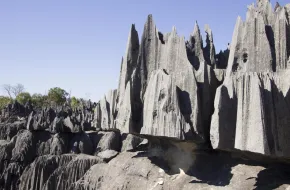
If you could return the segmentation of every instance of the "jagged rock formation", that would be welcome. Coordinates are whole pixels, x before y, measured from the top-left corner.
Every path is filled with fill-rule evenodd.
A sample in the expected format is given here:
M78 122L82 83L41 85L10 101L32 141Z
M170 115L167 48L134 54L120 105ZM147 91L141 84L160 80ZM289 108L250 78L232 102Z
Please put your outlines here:
M119 109L116 120L115 121L115 127L125 133L134 132L135 132L133 128L134 124L132 120L132 110L131 93L132 93L131 86L131 82L129 81L126 86L124 94L122 95L122 99L120 96L120 101L122 101L118 109Z
M209 26L210 25L206 25L205 27L206 37L206 47L204 49L204 57L207 63L212 66L215 67L216 63L216 55L214 43L213 39L213 35L212 31Z
M270 2L267 0L259 0L256 7L254 4L249 6L246 20L244 23L239 16L237 20L231 46L228 66L224 83L217 91L215 102L215 112L212 118L211 125L211 141L214 148L231 150L236 149L254 152L272 156L289 157L289 138L290 133L288 127L290 121L289 102L289 69L287 63L289 55L289 31L290 27L289 25L288 8L277 5L273 12Z
M133 24L129 36L127 49L125 57L122 61L118 92L118 111L115 128L119 129L123 132L134 132L162 136L176 137L182 139L191 139L209 141L209 135L210 118L213 111L213 101L216 88L222 81L224 77L217 78L212 66L215 66L215 51L212 32L208 26L206 27L207 37L207 46L203 48L201 35L197 23L189 42L185 43L184 38L178 36L175 27L170 33L164 34L158 31L151 15L149 15L145 25L140 45L139 51L135 50L139 47L138 36ZM148 127L155 124L148 121L154 122L154 119L148 119L152 116L157 120L165 120L162 115L162 109L171 105L156 108L147 110L147 104L152 100L148 98L154 94L145 95L151 91L154 92L154 85L149 85L155 72L162 69L171 79L172 86L171 89L178 89L167 93L168 101L173 101L177 110L172 110L171 114L178 119L173 118L165 122L157 122L156 127ZM172 122L179 123L179 126L170 127L165 125ZM167 88L165 84L158 89L162 91ZM157 98L155 102L162 100ZM172 95L176 100L171 99Z
M144 94L151 86L148 85L153 72L158 69L163 69L172 77L172 81L179 89L179 103L181 106L181 112L186 121L186 123L190 125L192 131L186 131L187 135L187 138L192 138L193 135L197 135L201 138L203 138L205 133L201 125L201 118L198 100L197 85L194 73L194 69L186 57L186 51L184 38L178 36L175 28L173 26L172 32L168 33L164 35L160 32L158 32L155 24L151 15L150 15L145 25L140 48L139 61L140 67L141 89L140 95L142 100L144 99ZM161 131L166 130L166 126L159 126ZM171 134L179 134L174 132ZM143 124L144 126L144 119Z
M0 111L0 190L9 190L90 189L239 189L289 189L290 153L290 130L288 126L290 122L290 72L289 68L290 62L290 4L283 7L277 3L273 11L269 0L258 0L256 5L249 5L246 22L238 18L230 47L216 55L213 33L209 26L205 25L206 43L204 47L197 21L188 41L178 35L175 26L170 33L162 34L156 27L152 15L148 16L140 43L134 24L130 29L126 51L122 61L118 89L109 91L98 103L86 102L82 108L73 109L68 106L34 109L29 102L25 106L15 102Z
M244 22L238 17L235 28L231 45L228 72L237 71L244 72L251 71L258 72L283 70L283 69L287 68L287 62L289 55L289 37L288 39L289 28L288 11L287 7L277 7L274 13L269 0L259 0L257 3L257 7L253 4L248 7L248 11L246 21Z
M178 97L179 89L173 83L172 79L165 71L161 70L157 70L152 72L148 86L144 96L144 110L143 108L144 115L144 119L143 126L141 130L141 134L149 134L157 136L161 136L176 137L182 139L184 139L191 131L190 125L186 123L184 118L180 110L178 101Z

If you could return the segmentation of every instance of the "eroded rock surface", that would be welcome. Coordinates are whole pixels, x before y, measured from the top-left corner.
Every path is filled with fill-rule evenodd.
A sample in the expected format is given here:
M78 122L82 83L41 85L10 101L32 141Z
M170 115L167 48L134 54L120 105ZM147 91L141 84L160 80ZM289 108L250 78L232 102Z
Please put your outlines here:
M257 1L257 5L249 5L246 21L242 21L240 17L238 18L234 32L231 46L228 66L223 84L218 88L215 100L215 112L212 117L211 126L211 141L213 148L232 150L236 149L258 153L265 155L280 157L289 157L289 134L288 126L290 122L289 111L289 69L287 66L287 62L289 55L289 36L289 20L287 11L287 7L276 6L274 12L269 0Z

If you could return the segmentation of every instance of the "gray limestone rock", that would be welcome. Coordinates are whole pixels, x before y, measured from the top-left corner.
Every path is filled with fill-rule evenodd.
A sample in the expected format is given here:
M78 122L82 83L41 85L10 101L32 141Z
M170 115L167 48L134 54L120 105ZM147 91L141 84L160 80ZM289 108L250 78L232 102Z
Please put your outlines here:
M144 139L135 135L129 134L122 134L122 147L121 151L123 152L124 151L134 150Z
M290 124L289 99L289 70L287 67L287 63L289 55L289 27L288 23L287 7L277 7L274 13L269 0L258 0L256 8L253 4L248 7L247 17L245 22L238 18L234 32L232 41L228 66L226 73L225 80L222 86L218 88L215 99L215 112L212 117L210 135L213 148L232 150L236 149L244 151L248 151L270 156L282 157L286 157L290 156L289 141L290 130L286 127Z
M0 122L11 123L18 120L18 118L23 118L27 119L27 117L30 113L32 111L23 105L17 102L17 100L16 100L9 104L2 110L1 111Z
M0 189L7 190L13 190L18 189L18 179L20 178L21 174L24 169L24 166L16 162L10 162L4 169L4 170L0 176Z
M269 0L257 1L257 7L251 4L248 8L247 18L244 23L240 17L237 20L232 40L228 65L229 65L227 75L233 72L239 71L242 72L252 71L261 72L274 71L284 69L287 67L287 62L289 55L289 36L289 19L284 8L280 8L273 12L272 7Z
M279 167L273 165L268 167L257 165L252 162L235 159L230 156L221 154L217 155L218 154L189 155L177 149L173 149L166 154L169 155L178 155L180 163L176 162L168 163L162 158L151 156L149 152L123 152L113 159L107 164L97 164L91 167L82 178L77 181L71 186L70 190L89 190L134 189L152 189L165 190L178 189L182 190L201 189L236 189L240 190L247 189L278 189L280 190L289 188L288 168L283 166ZM175 172L171 171L171 164L176 164L176 167L180 167ZM181 163L188 163L190 167L186 170L182 167Z
M185 122L185 120L180 110L178 99L178 94L180 90L172 81L172 77L167 74L162 70L158 70L152 72L144 97L144 105L143 114L144 112L143 126L141 130L141 134L148 134L156 136L162 136L175 137L181 139L185 139L186 136L191 136L191 129L189 124Z
M100 132L97 134L101 136L101 137L96 148L96 153L101 152L107 150L111 150L120 151L121 149L121 145L122 141L121 140L121 136L119 132L109 131L111 132Z
M81 154L76 157L66 164L57 168L49 177L43 186L42 190L59 189L69 189L72 184L83 177L83 176L91 167L92 166L98 163L102 163L103 161L99 158L94 156L84 155Z
M30 130L43 130L48 129L53 122L53 121L56 116L56 114L54 110L50 108L44 108L46 109L42 109L39 113L35 112L34 111L29 114L27 124L27 129Z
M36 155L36 144L33 143L33 133L27 130L21 130L17 135L15 145L12 151L12 155L11 160L14 162L19 162L28 163L32 161Z
M213 40L213 35L212 31L209 26L210 25L205 25L206 39L206 45L204 49L203 48L204 56L204 57L207 63L208 64L215 68L216 68L216 55L215 48Z
M215 69L213 70L214 72L216 80L217 78L218 83L222 83L224 81L225 75L225 70L223 69Z
M91 190L98 189L102 189L106 190L111 189L149 189L154 186L157 182L159 176L158 167L151 163L149 159L145 157L141 157L132 159L132 157L136 156L136 153L127 153L122 153L112 160L107 164L97 164L91 167L91 169L85 174L83 178L74 183L71 187L71 190L76 189L86 189ZM147 177L151 177L148 181Z
M131 85L130 81L129 81L126 86L125 92L122 95L122 103L119 104L119 109L115 122L115 127L124 133L134 132L132 120L132 111L131 92Z
M100 152L96 155L101 158L106 162L108 162L112 159L118 155L118 152L114 150L107 150Z
M106 130L104 129L109 129L111 125L111 123L110 118L111 120L110 111L110 104L108 102L106 97L104 97L104 98L100 100L100 104L101 116L101 125L100 123L101 129Z
M81 122L79 121L75 118L71 117L67 116L69 117L66 117L63 121L63 128L65 130L60 132L64 132L79 133L83 131Z
M273 11L270 0L257 0L257 5L249 5L245 22L239 16L235 27L230 48L216 55L212 32L207 24L205 28L206 36L206 47L204 45L197 21L188 41L178 35L174 26L170 33L162 34L157 28L151 15L148 16L140 43L134 24L130 30L125 54L122 60L118 89L109 91L96 105L88 101L81 101L82 107L72 109L67 105L55 108L34 110L29 103L24 106L16 102L10 104L1 111L0 122L0 190L71 189L91 190L96 189L235 189L287 189L289 170L287 164L277 167L284 159L290 157L290 36L290 3L284 7L277 3ZM210 143L214 149L219 149L228 151L211 150ZM245 157L248 161L232 157ZM254 162L249 160L260 158Z
M195 69L196 70L200 70L200 66L202 63L202 65L206 64L203 62L205 62L203 50L203 42L199 27L197 22L196 20L195 25L192 34L190 34L189 41L186 42L187 55L188 59ZM202 68L201 69L202 71Z
M239 74L232 76L231 80L226 81L218 90L215 102L216 111L212 117L211 130L211 141L214 148L231 150L236 149L258 153L271 156L286 157L290 157L289 140L290 131L287 127L290 121L290 116L288 100L290 86L288 82L289 80L289 71L284 71L284 73L251 73Z
M90 154L89 155L93 153L93 145L91 140L88 134L84 133L79 133L74 136L70 143L70 151L73 153L80 154L78 153L88 154Z
M93 127L97 129L101 129L101 122L102 118L100 117L102 117L100 103L99 101L96 105L96 106L94 110L94 119L92 123Z
M172 31L164 35L160 32L158 32L153 20L152 15L149 15L145 25L140 47L139 54L138 64L140 67L141 93L141 99L144 100L144 96L152 73L158 69L163 70L172 77L172 83L177 86L180 90L179 96L180 110L185 119L186 123L190 125L191 130L186 132L190 136L196 136L203 139L205 132L201 124L201 119L199 103L198 101L197 86L196 80L194 74L194 68L188 60L187 57L184 38L178 36L175 27L173 27Z
M53 155L60 155L65 154L69 152L70 140L71 139L73 135L71 134L63 133L59 133L54 135L53 135L50 141L50 154Z
M118 94L118 101L117 110L118 110L122 111L121 106L122 108L123 101L127 102L125 98L124 99L128 82L130 81L134 70L137 66L137 61L139 50L139 39L138 34L135 28L135 27L134 23L131 27L130 32L128 38L127 46L124 58L122 59L121 68L119 79Z
M77 157L77 155L64 155L60 156L46 155L47 156L42 156L35 159L33 163L26 167L20 178L20 181L19 190L36 190L36 189L40 190L42 189L44 185L55 170L62 167L67 165L73 158Z
M55 117L53 122L50 128L50 132L55 133L62 132L64 131L64 127L63 122L64 118L62 117Z
M117 94L117 90L111 90L107 93L106 98L107 102L108 100L109 107L108 111L110 119L109 120L109 127L110 129L115 128L114 121L116 117L116 110Z
M21 120L23 121L16 121L12 123L0 123L0 139L3 140L11 140L20 130L25 129L26 120Z
M205 141L209 142L210 121L213 110L214 98L216 89L220 83L217 78L213 69L215 65L215 59L214 61L215 53L215 49L214 49L212 33L209 27L206 27L207 39L207 46L203 49L203 42L199 27L196 21L193 32L190 36L189 40L187 43L187 54L188 58L191 63L195 68L195 75L197 83L199 99L200 109L202 121L202 127L204 132L203 137Z

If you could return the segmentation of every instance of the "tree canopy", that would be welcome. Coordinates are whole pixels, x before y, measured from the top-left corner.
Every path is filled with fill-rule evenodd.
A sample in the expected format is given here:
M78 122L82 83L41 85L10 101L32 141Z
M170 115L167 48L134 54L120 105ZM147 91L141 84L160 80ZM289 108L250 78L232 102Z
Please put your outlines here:
M10 103L11 103L12 99L10 97L6 96L0 96L0 111L7 105Z
M68 94L64 89L58 87L54 87L54 88L49 89L48 96L48 100L51 102L55 103L57 105L61 105L65 103L67 98Z
M33 106L41 108L41 107L49 105L48 104L48 102L47 98L48 100L47 96L37 93L36 93L32 95L31 100Z
M39 93L35 93L31 96L30 93L24 91L25 87L21 84L12 85L8 84L4 84L6 85L2 85L2 90L8 95L6 96L0 96L0 110L10 103L14 100L16 100L20 103L22 104L26 104L26 102L31 101L32 105L39 108L49 106L53 106L62 105L67 102L73 108L77 108L82 106L86 104L85 100L81 98L71 97L70 99L70 94L65 90L59 87L50 88L47 95L43 95Z
M30 93L26 92L22 92L20 93L16 96L16 100L20 103L22 104L26 104L26 102L31 101L31 97Z
M76 108L80 106L81 104L80 100L73 96L70 100L70 103L72 108Z

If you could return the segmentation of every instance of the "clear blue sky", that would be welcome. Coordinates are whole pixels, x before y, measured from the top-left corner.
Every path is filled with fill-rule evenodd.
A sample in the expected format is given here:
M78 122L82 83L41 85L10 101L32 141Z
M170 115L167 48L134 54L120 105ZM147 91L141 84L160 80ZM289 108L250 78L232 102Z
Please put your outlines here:
M142 34L144 24L148 14L152 14L159 31L165 33L171 31L172 26L176 26L178 34L187 38L193 29L196 19L203 31L205 24L209 24L213 31L215 44L217 51L226 48L226 44L231 41L233 30L237 16L239 15L245 18L247 7L254 0L241 0L237 1L229 0L184 0L179 1L175 0L160 1L152 0L104 0L48 0L44 1L34 0L2 0L0 4L0 85L22 83L30 93L45 93L50 87L60 87L72 92L72 95L79 97L88 97L95 101L101 98L110 89L117 88L117 82L119 75L121 59L125 52L127 38L131 24L135 22L140 38ZM286 0L280 0L281 5L287 4Z

